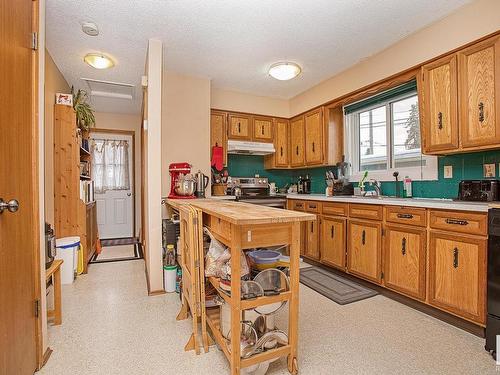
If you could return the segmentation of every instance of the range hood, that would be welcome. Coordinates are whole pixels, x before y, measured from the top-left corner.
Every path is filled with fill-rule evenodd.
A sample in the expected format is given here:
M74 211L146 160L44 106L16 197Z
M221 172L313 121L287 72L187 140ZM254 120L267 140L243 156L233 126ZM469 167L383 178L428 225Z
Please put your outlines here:
M253 155L267 155L275 153L274 145L272 143L256 142L238 141L232 140L228 140L228 148L227 152L230 154Z

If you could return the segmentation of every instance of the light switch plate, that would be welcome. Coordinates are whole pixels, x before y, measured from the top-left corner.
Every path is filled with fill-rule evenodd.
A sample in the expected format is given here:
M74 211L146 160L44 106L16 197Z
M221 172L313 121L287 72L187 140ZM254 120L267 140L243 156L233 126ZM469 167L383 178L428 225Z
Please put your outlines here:
M444 177L445 179L449 179L453 178L453 167L451 165L448 165L444 166Z
M496 170L495 172L496 165L494 164L484 164L483 167L483 174L485 178L491 178L496 176Z

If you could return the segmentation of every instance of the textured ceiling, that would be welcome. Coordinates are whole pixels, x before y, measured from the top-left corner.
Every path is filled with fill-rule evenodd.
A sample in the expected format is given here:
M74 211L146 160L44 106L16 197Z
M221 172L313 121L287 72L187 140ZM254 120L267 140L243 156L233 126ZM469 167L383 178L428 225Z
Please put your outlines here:
M140 79L144 69L147 42L148 38L158 38L164 42L164 65L166 69L188 75L211 78L213 87L260 95L288 99L385 48L421 28L449 14L470 0L288 0L78 0L47 0L47 48L68 82L76 87L86 87L81 77L134 84L136 88L133 102L105 98L92 98L98 111L139 112L141 100ZM300 64L304 70L298 78L286 82L274 80L267 75L267 69L273 62L289 59ZM89 52L103 52L113 57L117 63L114 68L102 71L95 70L83 63L83 56ZM80 23L93 20L99 26L100 34L96 37L87 36L81 30Z

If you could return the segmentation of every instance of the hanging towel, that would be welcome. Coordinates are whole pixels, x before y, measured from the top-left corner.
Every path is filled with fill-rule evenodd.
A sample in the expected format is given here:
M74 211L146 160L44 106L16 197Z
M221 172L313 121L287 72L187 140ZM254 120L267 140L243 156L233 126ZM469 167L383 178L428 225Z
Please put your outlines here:
M223 164L223 148L219 146L216 143L216 145L212 147L212 151L211 166L215 168L218 172L222 171L224 165Z

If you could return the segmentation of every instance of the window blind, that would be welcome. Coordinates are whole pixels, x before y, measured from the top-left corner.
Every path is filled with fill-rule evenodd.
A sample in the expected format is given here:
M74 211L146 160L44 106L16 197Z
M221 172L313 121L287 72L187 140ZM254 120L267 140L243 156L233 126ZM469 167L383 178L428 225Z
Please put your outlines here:
M360 101L344 106L344 113L348 114L359 111L364 108L375 106L378 104L382 104L386 102L392 98L394 98L417 91L417 86L416 79L403 84L380 93Z

